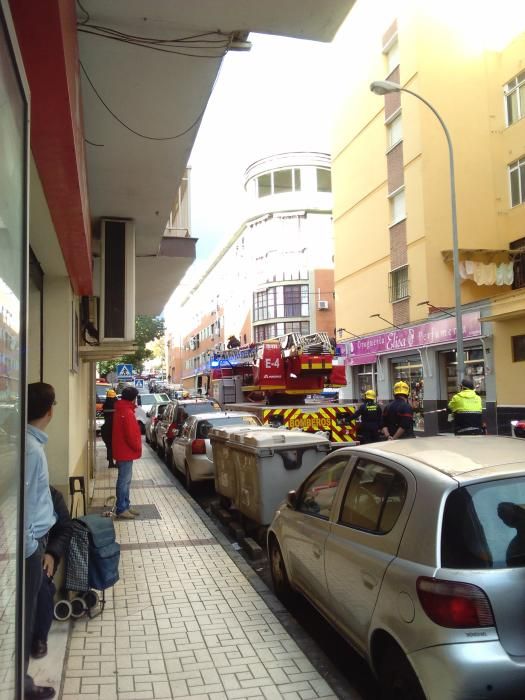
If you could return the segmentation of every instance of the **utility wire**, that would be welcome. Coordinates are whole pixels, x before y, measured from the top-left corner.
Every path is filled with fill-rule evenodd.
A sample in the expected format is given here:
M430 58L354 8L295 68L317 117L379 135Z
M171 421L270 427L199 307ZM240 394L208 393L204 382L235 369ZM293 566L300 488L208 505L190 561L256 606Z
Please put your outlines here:
M101 96L93 83L81 61L79 61L81 69L96 96L105 108L113 117L120 124L126 129L137 136L138 136L147 140L158 141L168 141L177 139L183 136L192 130L200 121L204 115L207 105L207 101L197 117L187 129L175 135L166 137L157 137L146 135L135 130L123 121L114 113ZM212 93L220 73L220 67L210 91L210 96Z
M201 54L191 53L170 47L162 47L142 41L129 39L124 39L114 36L91 31L87 28L79 27L77 31L94 36L144 48L154 51L195 58L214 59L220 59L224 57L226 53L225 49L227 48L229 42L223 42L222 46L204 47L200 46L192 47L185 47L188 49L206 49L210 50L224 49L218 54Z
M77 0L77 3L81 10L85 15L85 19L81 22L79 24L83 25L90 21L90 15L79 0Z

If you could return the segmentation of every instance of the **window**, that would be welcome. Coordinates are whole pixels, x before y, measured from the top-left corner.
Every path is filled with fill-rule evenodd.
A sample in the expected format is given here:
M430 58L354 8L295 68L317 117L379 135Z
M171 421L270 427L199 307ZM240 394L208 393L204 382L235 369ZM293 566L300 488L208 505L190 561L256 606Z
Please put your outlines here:
M402 126L402 120L400 112L395 118L388 122L386 126L387 130L387 148L390 149L392 148L401 141L403 137Z
M522 158L509 165L510 186L511 194L511 206L513 207L525 202L525 159Z
M403 476L389 467L367 460L360 460L354 468L342 507L340 520L342 524L383 534L389 532L394 526L399 516L406 498L407 490L407 485Z
M522 535L525 511L521 504L525 503L525 478L520 476L472 485L457 489L450 494L447 500L444 513L441 546L442 566L449 568L474 569L482 568L497 569L512 567L525 567L525 542Z
M384 52L386 59L386 63L387 77L398 67L400 62L399 49L399 44L396 36L385 49Z
M390 211L390 224L393 225L401 221L406 218L405 201L405 192L404 187L389 195Z
M513 362L525 361L525 335L520 335L511 337L512 347L512 352Z
M331 171L327 169L318 168L316 169L317 181L317 192L332 192L331 177Z
M348 462L348 458L340 458L327 461L313 473L305 483L301 489L298 507L297 509L304 513L327 519L329 518L332 503L345 468Z
M254 327L254 338L255 342L259 342L291 333L298 333L302 335L308 335L310 332L310 325L308 321L293 321L295 322L275 323Z
M301 190L301 172L299 168L279 170L261 175L257 179L257 192L259 198L273 194L279 194Z
M509 82L505 87L506 117L506 124L509 126L525 116L525 70Z
M273 174L274 194L289 192L293 191L293 185L292 170L287 169L274 172Z
M294 316L309 316L309 302L308 285L287 285L268 288L267 290L255 293L253 299L253 318L255 322L270 319Z
M389 273L389 294L391 303L407 298L409 296L408 273L408 266L404 266L394 270Z
M272 191L271 180L271 174L269 173L260 176L257 181L258 191L258 197L262 197L266 196L271 195Z

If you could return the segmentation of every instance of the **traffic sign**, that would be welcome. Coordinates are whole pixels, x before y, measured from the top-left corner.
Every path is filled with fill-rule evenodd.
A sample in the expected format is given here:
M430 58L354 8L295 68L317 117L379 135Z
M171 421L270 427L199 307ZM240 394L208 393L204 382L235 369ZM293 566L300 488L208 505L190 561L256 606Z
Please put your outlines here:
M133 366L130 364L117 364L117 380L124 381L128 381L133 382Z
M144 380L142 379L135 379L135 387L138 389L143 389L144 387Z

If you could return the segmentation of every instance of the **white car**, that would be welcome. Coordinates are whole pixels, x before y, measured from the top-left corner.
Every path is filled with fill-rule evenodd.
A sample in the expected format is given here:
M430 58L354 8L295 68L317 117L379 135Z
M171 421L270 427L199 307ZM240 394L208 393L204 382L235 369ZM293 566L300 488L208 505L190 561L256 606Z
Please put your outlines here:
M164 411L169 402L164 403L156 403L152 405L146 413L145 434L146 442L152 446L152 448L156 449L156 434L155 427L157 422L163 414Z
M137 406L135 412L135 416L138 422L143 435L146 433L147 413L152 405L162 403L168 403L170 399L167 394L159 393L161 394L153 393L139 393L137 397Z
M246 412L212 412L190 415L184 423L179 433L174 439L171 445L172 466L184 475L187 490L191 492L195 482L214 479L215 472L212 448L208 435L210 430L215 427L229 425L247 425L260 426L261 422L254 414Z

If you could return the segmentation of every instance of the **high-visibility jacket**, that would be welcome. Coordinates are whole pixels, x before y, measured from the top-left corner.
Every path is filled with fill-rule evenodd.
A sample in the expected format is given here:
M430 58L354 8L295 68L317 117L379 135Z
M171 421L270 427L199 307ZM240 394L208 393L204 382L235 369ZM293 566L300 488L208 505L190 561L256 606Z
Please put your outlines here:
M448 405L449 410L454 414L454 430L456 434L480 432L482 428L482 403L481 398L473 389L463 389L452 397Z

